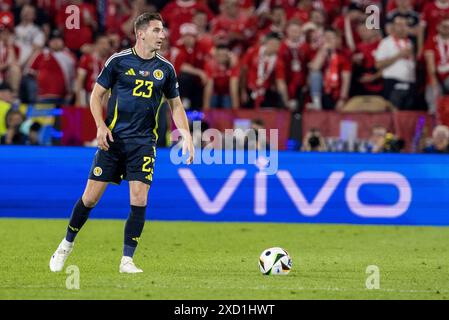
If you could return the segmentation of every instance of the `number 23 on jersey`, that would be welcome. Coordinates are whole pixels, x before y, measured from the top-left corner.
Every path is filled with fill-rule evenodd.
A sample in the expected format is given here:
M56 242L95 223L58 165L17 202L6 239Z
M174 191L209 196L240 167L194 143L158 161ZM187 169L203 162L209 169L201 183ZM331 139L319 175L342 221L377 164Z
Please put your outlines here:
M133 90L133 96L136 96L146 98L150 98L152 95L153 81L147 81L140 79L136 79L135 82L136 85L134 89Z

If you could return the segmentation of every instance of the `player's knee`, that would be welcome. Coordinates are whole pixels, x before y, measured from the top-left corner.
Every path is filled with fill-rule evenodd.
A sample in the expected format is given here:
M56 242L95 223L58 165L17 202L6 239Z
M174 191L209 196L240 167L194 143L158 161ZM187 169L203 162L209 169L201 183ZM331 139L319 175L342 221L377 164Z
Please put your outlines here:
M148 191L143 189L136 188L132 188L131 190L130 197L130 201L131 205L136 206L143 207L147 205L147 203Z
M87 208L92 208L96 206L99 200L99 197L96 197L88 195L83 195L82 199L84 206L89 207Z
M144 207L147 205L147 197L142 195L136 195L131 197L131 205L135 206Z

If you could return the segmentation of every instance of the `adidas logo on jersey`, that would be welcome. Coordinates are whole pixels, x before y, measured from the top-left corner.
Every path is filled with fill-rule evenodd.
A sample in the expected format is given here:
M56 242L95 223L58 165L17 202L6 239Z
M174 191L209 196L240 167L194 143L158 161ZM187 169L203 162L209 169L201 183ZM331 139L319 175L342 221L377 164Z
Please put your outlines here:
M131 68L124 74L127 75L136 75L136 74L133 68Z

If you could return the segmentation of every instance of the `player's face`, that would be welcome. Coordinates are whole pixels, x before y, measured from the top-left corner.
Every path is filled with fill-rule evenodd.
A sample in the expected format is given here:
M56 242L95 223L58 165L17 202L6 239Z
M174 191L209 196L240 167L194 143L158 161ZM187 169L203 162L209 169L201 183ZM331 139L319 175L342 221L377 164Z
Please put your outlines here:
M157 20L154 20L150 21L149 26L145 31L143 39L144 43L150 48L154 51L159 50L161 49L163 41L164 41L165 37L165 35L163 27L162 22Z

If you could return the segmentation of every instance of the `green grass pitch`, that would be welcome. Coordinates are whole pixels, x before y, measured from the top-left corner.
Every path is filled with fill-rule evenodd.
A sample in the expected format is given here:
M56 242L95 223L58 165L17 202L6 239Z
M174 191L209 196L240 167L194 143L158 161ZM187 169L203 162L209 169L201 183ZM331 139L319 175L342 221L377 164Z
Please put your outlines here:
M118 269L121 254L124 222L111 220L90 220L79 234L72 254L65 266L76 265L80 271L80 290L70 290L66 288L67 273L50 273L48 266L49 258L64 235L67 220L0 219L0 234L2 267L0 271L0 299L257 299L449 299L449 228L329 225L234 223L147 222L135 258L136 264L145 271L141 274L129 275L119 274ZM290 274L284 277L264 276L258 271L258 257L263 250L273 246L281 246L288 250L293 259L293 268ZM370 265L378 266L380 273L380 290L367 290L365 284L368 275L365 268Z

